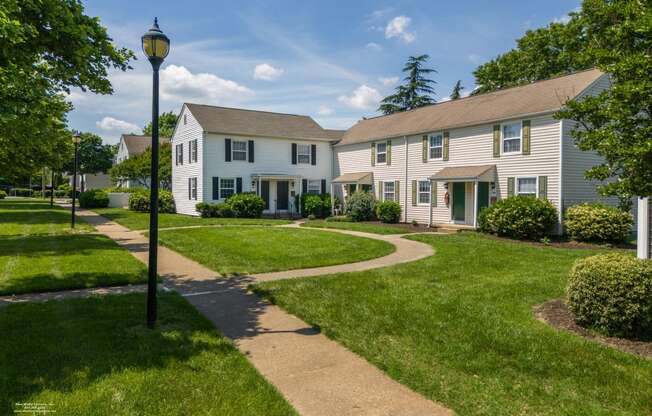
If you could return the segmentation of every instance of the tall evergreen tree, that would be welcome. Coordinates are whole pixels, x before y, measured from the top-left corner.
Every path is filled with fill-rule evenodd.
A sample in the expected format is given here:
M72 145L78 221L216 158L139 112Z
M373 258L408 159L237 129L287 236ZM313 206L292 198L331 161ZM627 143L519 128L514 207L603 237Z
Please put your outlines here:
M396 87L394 94L386 97L382 100L378 110L386 115L425 106L436 103L433 97L435 93L432 85L437 83L434 80L427 78L428 74L437 72L436 70L424 67L430 56L425 54L418 56L410 56L402 71L406 74L403 84Z
M450 98L452 100L456 100L460 98L461 98L461 92L464 88L461 83L461 80L458 80L455 85L451 93Z

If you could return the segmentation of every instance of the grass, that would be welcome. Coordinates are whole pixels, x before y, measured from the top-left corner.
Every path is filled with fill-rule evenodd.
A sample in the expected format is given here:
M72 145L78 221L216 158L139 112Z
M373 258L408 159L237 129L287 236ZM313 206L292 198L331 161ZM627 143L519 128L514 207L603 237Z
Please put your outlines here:
M31 199L5 199L0 201L0 237L9 236L43 234L55 234L92 231L92 227L78 217L76 223L76 227L74 231L70 229L71 219L70 212L58 206L51 208L48 202Z
M3 335L0 351L0 414L13 414L17 403L52 403L51 409L62 415L251 415L296 415L295 411L228 341L214 330L211 324L178 295L160 293L159 298L159 319L156 330L148 330L144 324L145 296L141 294L96 297L39 303L14 304L0 309L0 331Z
M308 220L302 226L317 228L326 228L341 229L364 232L387 235L390 234L404 234L414 232L406 227L401 227L388 225L384 225L380 223L358 222L344 222L336 221L314 220Z
M532 307L550 299L563 297L567 274L575 259L598 253L594 250L574 250L544 247L501 241L472 233L448 236L422 235L409 237L430 244L437 250L435 256L415 262L371 271L263 283L256 290L289 311L323 330L325 334L361 355L401 383L453 409L460 415L535 414L540 415L636 415L652 413L652 362L587 340L569 332L555 330L533 318Z
M164 228L188 226L219 225L278 225L291 223L291 221L275 219L267 219L261 218L257 219L241 218L204 218L178 214L163 213L159 215L159 227ZM93 211L122 225L132 230L144 230L149 228L149 213L136 212L120 208L98 208Z
M284 228L258 227L230 227L226 228L203 228L163 231L159 233L160 243L224 275L259 273L330 265L355 262L386 255L394 251L394 246L386 242L322 231Z
M0 295L118 285L140 283L146 281L146 271L145 266L107 237L88 233L93 227L82 221L78 221L76 231L71 233L69 212L58 207L50 208L48 203L31 200L8 200L0 201Z

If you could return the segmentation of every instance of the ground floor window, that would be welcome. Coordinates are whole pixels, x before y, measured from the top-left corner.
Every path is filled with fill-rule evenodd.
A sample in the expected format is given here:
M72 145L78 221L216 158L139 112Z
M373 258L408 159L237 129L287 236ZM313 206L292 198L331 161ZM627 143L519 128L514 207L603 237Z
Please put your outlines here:
M189 199L192 200L197 200L197 179L198 178L194 177L193 178L189 178L188 183L189 195Z
M392 201L395 200L395 183L393 182L384 182L384 200Z
M235 193L236 182L234 178L220 178L220 199L225 199L229 197Z
M307 193L310 194L320 194L321 192L321 181L319 180L308 180L307 187Z
M418 184L418 203L421 204L430 204L430 196L431 182L429 181L419 181Z
M523 177L521 178L517 178L517 195L532 196L536 197L537 185L537 177Z

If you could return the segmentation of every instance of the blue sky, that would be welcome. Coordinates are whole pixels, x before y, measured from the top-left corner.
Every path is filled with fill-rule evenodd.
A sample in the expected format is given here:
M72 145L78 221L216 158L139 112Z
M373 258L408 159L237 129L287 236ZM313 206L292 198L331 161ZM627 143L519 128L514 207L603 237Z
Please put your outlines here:
M375 115L379 99L391 93L400 77L403 64L409 55L426 54L431 56L430 66L439 72L432 77L437 81L437 99L446 99L458 78L469 92L473 87L473 71L478 65L513 47L516 39L526 31L563 18L579 5L579 0L503 1L298 1L235 1L161 0L93 0L85 2L87 14L100 18L117 44L133 49L139 58L129 72L112 71L110 76L116 92L111 96L101 96L75 91L69 96L75 107L69 118L71 128L98 133L109 143L116 143L121 133L137 131L151 118L151 67L140 51L140 37L150 26L154 16L158 16L161 29L172 39L171 51L161 70L161 111L179 111L184 101L310 115L326 128L347 128L362 117Z

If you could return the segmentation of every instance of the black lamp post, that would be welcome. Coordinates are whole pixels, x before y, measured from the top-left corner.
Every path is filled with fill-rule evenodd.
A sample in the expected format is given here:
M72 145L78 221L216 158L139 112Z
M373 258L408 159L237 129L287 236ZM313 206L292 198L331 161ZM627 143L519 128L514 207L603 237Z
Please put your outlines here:
M73 135L72 139L74 146L74 155L73 178L72 201L72 207L71 228L75 228L76 210L76 198L77 186L76 188L77 180L77 171L79 159L78 148L81 138L80 134L76 131Z
M148 328L154 328L157 315L157 300L156 296L157 284L157 254L158 232L158 195L159 181L158 177L159 157L159 68L168 54L170 42L168 37L161 31L156 17L152 28L141 37L142 49L153 67L153 92L152 115L151 169L150 182L151 186L150 207L149 246L148 279L147 304L147 324Z

